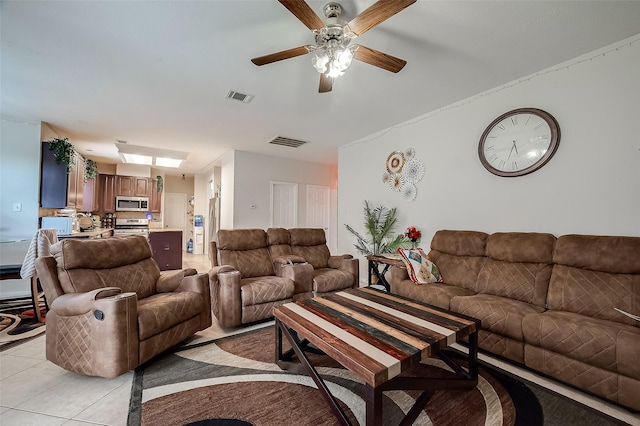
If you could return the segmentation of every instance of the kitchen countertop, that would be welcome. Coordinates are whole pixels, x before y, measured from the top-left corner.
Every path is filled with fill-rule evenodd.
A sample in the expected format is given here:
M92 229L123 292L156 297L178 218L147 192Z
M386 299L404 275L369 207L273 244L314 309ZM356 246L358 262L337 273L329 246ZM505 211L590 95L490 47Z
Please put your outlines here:
M113 228L94 228L93 230L81 232L82 231L74 231L69 235L59 235L59 238L91 238L100 236L104 234L113 232Z
M150 233L159 232L182 232L182 229L178 228L150 228L149 231Z

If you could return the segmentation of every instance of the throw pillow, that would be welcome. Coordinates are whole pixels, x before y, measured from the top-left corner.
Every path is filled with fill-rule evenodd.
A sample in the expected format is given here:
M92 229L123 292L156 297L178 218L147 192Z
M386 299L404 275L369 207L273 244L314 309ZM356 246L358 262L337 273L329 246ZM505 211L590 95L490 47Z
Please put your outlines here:
M406 267L411 280L417 285L421 285L425 283L443 283L444 280L436 264L430 261L424 252L421 248L409 249L405 249L399 248L398 251Z

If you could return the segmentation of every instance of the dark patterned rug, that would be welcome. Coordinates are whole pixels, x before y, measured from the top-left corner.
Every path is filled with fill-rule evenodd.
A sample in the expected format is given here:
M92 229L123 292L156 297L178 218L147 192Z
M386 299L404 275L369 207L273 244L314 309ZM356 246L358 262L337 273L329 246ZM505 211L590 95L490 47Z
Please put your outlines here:
M130 404L129 425L252 425L256 426L307 425L337 425L337 421L310 378L280 370L273 362L275 337L273 325L264 328L165 355L136 370ZM481 368L478 386L470 391L436 391L416 421L415 425L543 425L542 409L534 393L522 383L503 375ZM363 386L357 377L327 356L311 354L311 360L354 425L364 424ZM383 412L385 425L397 424L416 399L419 393L408 391L384 392ZM452 373L439 359L431 359L422 365L420 374L444 378Z
M42 323L35 318L33 307L32 309L30 302L19 301L17 302L3 302L0 306L0 351L4 351L36 337L45 332L45 322L46 314L44 311L44 305L42 305Z

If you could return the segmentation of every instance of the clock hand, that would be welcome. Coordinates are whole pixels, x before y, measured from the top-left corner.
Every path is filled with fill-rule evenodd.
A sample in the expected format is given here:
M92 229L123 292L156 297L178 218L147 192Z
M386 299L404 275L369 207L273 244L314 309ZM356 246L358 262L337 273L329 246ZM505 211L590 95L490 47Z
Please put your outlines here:
M515 145L515 141L514 140L514 144L513 144L508 157L507 160L507 162L510 158L514 149Z
M516 153L517 154L519 155L517 148L516 141L517 140L513 140L513 148L515 149Z

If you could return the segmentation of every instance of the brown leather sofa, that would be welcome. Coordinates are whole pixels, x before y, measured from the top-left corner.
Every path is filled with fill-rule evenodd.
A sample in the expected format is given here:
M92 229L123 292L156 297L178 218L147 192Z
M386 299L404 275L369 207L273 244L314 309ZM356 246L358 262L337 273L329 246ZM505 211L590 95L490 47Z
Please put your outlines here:
M301 293L309 292L313 268L309 264L287 265L275 267L270 254L266 231L260 229L240 229L236 230L219 230L217 236L217 242L211 242L212 266L209 272L213 313L221 324L226 327L234 327L273 317L273 307L293 300L296 290Z
M618 312L614 307L640 316L640 237L565 235L557 238L551 234L533 233L495 233L491 235L474 231L455 231L441 230L434 235L428 256L439 268L445 283L416 285L409 279L405 268L394 267L391 271L391 292L480 319L479 345L482 350L504 357L550 377L634 410L640 410L640 364L637 360L640 355L640 323Z
M36 270L50 307L47 315L46 338L46 358L63 368L80 374L112 378L131 370L197 332L210 326L212 322L208 278L206 274L199 274L193 269L161 273L152 256L150 245L144 236L83 240L65 239L51 246L51 256L36 259Z
M274 260L292 258L298 262L308 262L313 268L313 274L311 286L306 283L305 288L310 288L314 296L320 296L327 293L358 287L359 283L359 261L351 255L331 255L326 242L326 235L324 230L319 228L269 228L267 232L270 252Z
M219 230L216 241L211 242L212 267L209 273L213 313L224 327L234 327L273 317L273 307L294 300L302 300L326 293L358 286L359 276L358 260L349 255L331 256L326 242L324 229L300 228L293 229L271 228L266 231L259 229Z

